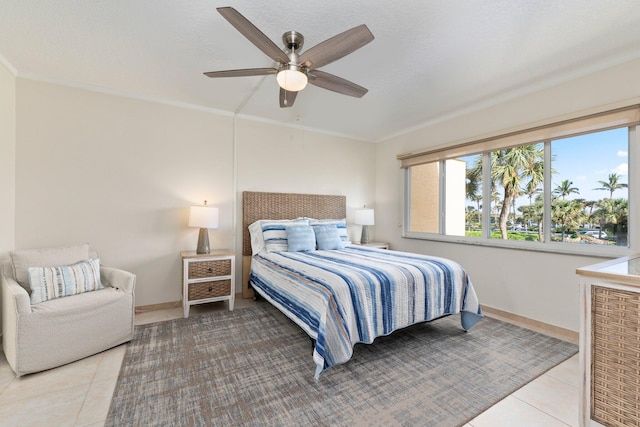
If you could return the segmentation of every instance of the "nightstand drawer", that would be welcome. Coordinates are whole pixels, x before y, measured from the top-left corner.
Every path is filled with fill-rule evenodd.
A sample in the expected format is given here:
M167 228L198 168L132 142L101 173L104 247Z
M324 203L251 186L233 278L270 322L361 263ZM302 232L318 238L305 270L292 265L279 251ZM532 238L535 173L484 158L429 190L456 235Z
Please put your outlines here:
M188 278L191 279L204 278L218 276L226 276L231 275L231 260L227 259L225 260L193 261L189 262L188 271Z
M188 295L188 300L190 301L211 298L223 296L227 296L231 294L231 280L220 280L218 281L213 281L189 284Z

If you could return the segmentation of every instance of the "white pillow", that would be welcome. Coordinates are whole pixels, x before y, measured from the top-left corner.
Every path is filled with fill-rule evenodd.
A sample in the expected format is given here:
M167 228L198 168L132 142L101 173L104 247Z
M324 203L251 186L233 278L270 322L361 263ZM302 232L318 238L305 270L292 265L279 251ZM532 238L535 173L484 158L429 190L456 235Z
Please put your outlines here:
M28 267L29 280L32 291L30 296L31 304L37 304L51 299L74 295L104 288L100 280L100 266L99 259L90 259L73 265L65 266L43 267Z
M255 255L263 250L265 246L262 232L261 221L259 220L249 225L248 229L250 234L251 245L252 251L252 255Z

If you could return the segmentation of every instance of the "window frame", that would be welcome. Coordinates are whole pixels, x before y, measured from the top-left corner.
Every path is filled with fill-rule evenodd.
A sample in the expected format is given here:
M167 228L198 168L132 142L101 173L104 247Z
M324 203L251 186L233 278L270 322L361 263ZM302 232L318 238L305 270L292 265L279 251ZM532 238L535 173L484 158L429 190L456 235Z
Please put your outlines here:
M532 128L445 147L435 150L397 155L404 169L403 214L402 238L404 238L533 251L605 257L617 257L630 255L640 250L640 220L637 202L640 198L640 183L638 183L640 164L640 105L633 105L627 107L554 123L545 126ZM629 217L628 241L627 246L601 245L583 245L565 242L552 242L550 223L551 219L552 167L545 167L552 164L551 147L552 141L567 137L599 132L617 128L628 128L628 182L630 183L628 195ZM491 182L491 174L490 155L491 151L525 145L532 143L544 143L544 181L543 186L545 227L544 228L544 242L540 242L494 239L490 238L491 203L482 203L482 237L456 236L441 234L446 231L444 202L446 189L443 183L446 169L444 165L446 160L463 156L483 154L483 183ZM439 222L440 226L438 233L417 232L409 230L410 220L410 167L433 162L440 161L440 174L439 178L440 192ZM491 200L491 185L483 185L482 190L483 200ZM546 135L544 139L531 141L535 135ZM523 137L519 143L518 134Z

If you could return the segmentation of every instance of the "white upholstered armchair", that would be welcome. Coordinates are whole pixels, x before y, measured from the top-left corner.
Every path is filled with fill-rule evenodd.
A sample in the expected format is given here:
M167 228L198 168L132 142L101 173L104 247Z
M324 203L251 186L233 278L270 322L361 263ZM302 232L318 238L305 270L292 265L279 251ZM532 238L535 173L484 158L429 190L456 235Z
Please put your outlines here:
M35 300L29 285L35 270L28 267L52 267L76 264L91 258L88 244L69 247L38 250L14 251L8 259L2 261L1 266L3 350L10 366L18 376L52 368L84 358L131 340L134 328L134 300L135 274L98 265L100 281L103 288L60 297L45 295L44 301Z

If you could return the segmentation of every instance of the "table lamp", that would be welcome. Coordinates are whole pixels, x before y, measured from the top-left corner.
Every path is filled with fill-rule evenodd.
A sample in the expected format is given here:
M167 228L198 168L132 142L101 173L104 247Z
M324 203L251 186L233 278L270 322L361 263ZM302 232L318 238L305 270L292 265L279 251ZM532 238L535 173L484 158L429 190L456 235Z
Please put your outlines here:
M218 208L206 206L207 202L205 199L204 206L191 206L189 217L189 227L195 227L200 228L196 253L199 254L205 254L210 252L208 232L208 228L218 228L219 218L219 212Z
M366 208L367 207L361 208L355 210L355 224L362 225L361 244L369 243L369 236L368 225L374 225L374 209Z

